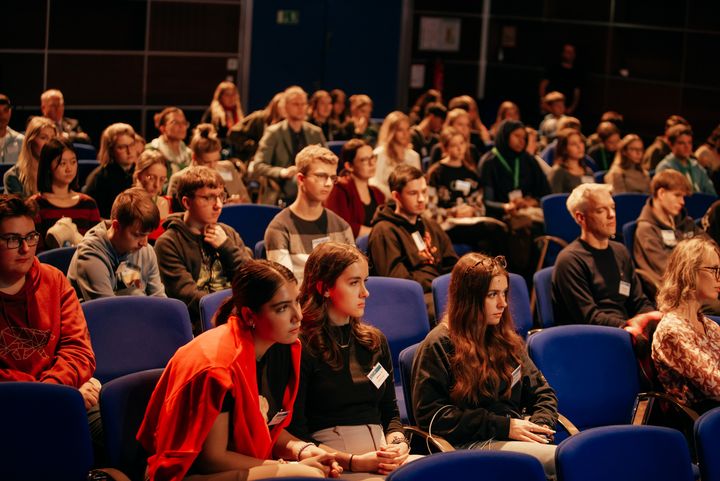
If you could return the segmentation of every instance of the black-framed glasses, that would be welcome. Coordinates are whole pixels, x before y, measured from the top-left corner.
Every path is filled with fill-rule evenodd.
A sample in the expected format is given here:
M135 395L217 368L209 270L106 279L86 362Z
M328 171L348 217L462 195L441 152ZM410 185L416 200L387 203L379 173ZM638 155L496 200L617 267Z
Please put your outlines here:
M6 245L8 249L18 249L23 242L26 242L28 246L32 247L38 244L40 237L40 233L36 231L33 231L24 236L16 234L10 234L0 235L1 240L5 241Z
M485 270L492 270L496 267L499 267L503 269L507 269L507 262L505 256L501 256L491 257L484 257L471 266L468 266L465 273L466 275L480 264Z
M705 266L698 268L704 270L705 270L712 273L716 282L720 282L720 265L715 265L717 266Z
M321 173L308 173L307 176L311 176L314 177L320 181L323 185L327 183L328 179L329 180L333 183L331 184L336 184L338 180L338 176L336 175L329 175L326 173L319 172Z
M208 204L216 204L219 199L221 204L224 204L228 197L226 192L223 192L217 195L195 195L194 197L201 199Z

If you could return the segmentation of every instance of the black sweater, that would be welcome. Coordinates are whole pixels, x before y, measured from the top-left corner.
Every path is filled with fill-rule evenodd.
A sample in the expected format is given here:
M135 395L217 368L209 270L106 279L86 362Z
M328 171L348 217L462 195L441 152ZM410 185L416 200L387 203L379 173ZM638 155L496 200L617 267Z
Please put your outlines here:
M380 348L373 352L360 345L350 334L350 324L344 326L331 328L331 335L340 342L350 339L348 347L340 348L342 355L342 366L340 370L334 370L321 359L313 354L303 341L300 384L294 407L292 421L287 430L299 438L310 440L314 432L334 426L353 426L367 424L381 425L385 434L396 431L403 432L396 400L391 357L386 337L381 334L382 340ZM389 375L379 389L366 377L378 362L382 365Z
M413 383L412 396L414 413L418 426L428 432L432 420L432 433L442 436L456 448L471 442L487 440L508 440L510 419L529 415L532 422L553 428L557 420L557 399L555 393L523 349L522 355L521 379L512 387L510 399L502 399L497 395L491 398L483 398L476 404L465 402L457 404L450 398L450 391L455 382L451 366L451 357L454 353L454 347L450 339L447 324L441 323L430 332L419 348L414 360L412 372ZM506 390L506 384L500 384L498 393Z
M653 306L643 293L641 284L635 272L628 251L621 243L610 241L607 249L596 249L580 239L576 239L560 252L554 268L552 282L552 301L556 324L594 324L621 327L625 325L626 321L638 314L654 310ZM626 296L620 293L620 281L630 283L629 292Z

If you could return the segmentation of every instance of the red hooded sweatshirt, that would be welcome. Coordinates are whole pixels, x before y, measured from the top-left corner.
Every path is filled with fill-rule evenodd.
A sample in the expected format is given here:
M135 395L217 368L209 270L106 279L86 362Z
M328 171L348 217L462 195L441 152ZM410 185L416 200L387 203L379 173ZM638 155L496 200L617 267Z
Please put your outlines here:
M153 481L179 481L183 479L197 457L210 430L221 411L225 395L230 392L234 398L233 425L229 436L235 452L260 459L271 459L273 447L280 433L291 421L293 407L298 388L301 346L298 340L291 347L292 366L288 366L290 374L282 402L282 409L290 413L283 421L269 428L260 410L256 373L256 360L252 333L238 327L240 322L232 315L228 322L204 333L178 350L165 369L152 395L137 439L150 455L148 462L148 477Z
M20 291L14 295L0 294L0 381L32 381L62 384L78 388L90 379L95 369L95 360L85 319L75 292L62 272L51 266L40 263L36 257L26 277L26 282Z

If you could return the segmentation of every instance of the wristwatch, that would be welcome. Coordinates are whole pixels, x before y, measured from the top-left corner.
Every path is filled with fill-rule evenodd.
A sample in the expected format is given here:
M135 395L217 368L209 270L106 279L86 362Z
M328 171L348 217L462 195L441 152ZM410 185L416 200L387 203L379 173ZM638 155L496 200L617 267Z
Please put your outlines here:
M404 442L405 443L409 446L410 444L409 440L403 435L402 437L396 437L392 440L390 444L399 444Z

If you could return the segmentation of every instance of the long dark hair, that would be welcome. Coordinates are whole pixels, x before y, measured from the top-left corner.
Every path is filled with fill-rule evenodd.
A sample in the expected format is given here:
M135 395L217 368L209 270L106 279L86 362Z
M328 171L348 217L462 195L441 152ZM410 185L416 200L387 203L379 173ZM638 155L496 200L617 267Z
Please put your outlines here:
M482 254L471 253L462 257L452 270L449 288L447 313L442 321L448 324L450 338L456 351L451 358L451 368L456 381L450 393L454 401L462 403L467 402L478 403L480 398L500 396L509 399L512 385L512 373L515 366L520 362L523 346L522 339L515 333L509 309L505 309L499 323L495 325L489 325L484 317L484 303L494 276L505 276L509 281L509 275L503 266L495 260ZM504 382L506 388L504 392L498 393L500 386Z
M234 276L232 284L232 296L221 305L212 320L213 326L218 326L226 323L231 314L237 315L243 328L250 329L250 322L243 318L241 308L247 307L254 312L259 312L263 305L270 301L279 289L286 283L292 282L297 283L296 279L291 271L286 267L276 262L265 260L251 260L244 263Z
M367 262L366 258L356 247L336 242L326 242L315 248L306 262L303 283L300 290L300 300L303 312L303 320L301 326L301 338L312 354L326 362L331 368L337 370L342 367L342 359L340 349L333 340L329 331L330 322L327 303L330 301L324 297L324 292L334 286L340 275L351 265L360 261ZM375 328L364 323L359 318L350 317L351 334L359 344L371 351L378 349L381 342L380 332Z
M39 193L52 192L53 171L58 168L64 151L69 151L76 155L77 158L76 152L72 144L69 140L57 137L50 140L44 145L41 151L38 167L37 182L37 188ZM76 174L69 186L69 189L79 191L78 176L78 172L76 168ZM55 160L57 163L53 169L52 165Z

